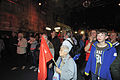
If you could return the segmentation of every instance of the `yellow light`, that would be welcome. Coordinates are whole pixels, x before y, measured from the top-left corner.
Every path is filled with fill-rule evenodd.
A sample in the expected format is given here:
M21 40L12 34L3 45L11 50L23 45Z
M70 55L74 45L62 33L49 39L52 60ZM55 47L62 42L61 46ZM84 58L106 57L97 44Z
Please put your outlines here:
M59 31L60 27L56 27L53 29L57 30L58 29Z
M84 31L81 31L81 34L84 34Z
M59 32L58 28L57 30L56 28L55 32Z
M75 34L77 34L77 31L75 31Z
M120 6L120 3L117 4Z
M39 3L39 6L41 6L41 3Z

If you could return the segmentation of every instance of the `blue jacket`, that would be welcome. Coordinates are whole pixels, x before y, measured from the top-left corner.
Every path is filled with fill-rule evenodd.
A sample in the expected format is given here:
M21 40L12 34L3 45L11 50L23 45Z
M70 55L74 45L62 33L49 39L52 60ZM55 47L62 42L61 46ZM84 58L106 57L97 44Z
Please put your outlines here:
M102 78L109 80L113 80L111 78L109 67L110 69L110 66L116 57L116 50L112 45L110 42L106 41L106 42L109 46L109 47L103 50L101 56L101 61L102 63L98 71L98 74L97 75ZM85 72L86 75L89 75L89 71L90 71L95 74L96 72L97 63L96 60L96 52L95 54L96 48L96 44L99 42L95 42L92 46L90 55L88 61L86 65Z

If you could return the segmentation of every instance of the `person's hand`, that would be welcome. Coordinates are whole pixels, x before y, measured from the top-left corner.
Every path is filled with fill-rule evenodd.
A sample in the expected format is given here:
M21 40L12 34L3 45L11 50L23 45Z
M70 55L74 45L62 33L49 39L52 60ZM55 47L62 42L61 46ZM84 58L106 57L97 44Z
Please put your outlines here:
M83 73L86 75L84 76L89 76L89 73L85 73L87 72Z
M61 74L61 71L57 66L56 69L55 69L57 73Z
M30 40L27 42L30 43Z
M93 37L91 35L89 38L90 41L88 42L92 43L93 39Z
M53 67L52 66L52 62L50 65L49 63L49 68Z

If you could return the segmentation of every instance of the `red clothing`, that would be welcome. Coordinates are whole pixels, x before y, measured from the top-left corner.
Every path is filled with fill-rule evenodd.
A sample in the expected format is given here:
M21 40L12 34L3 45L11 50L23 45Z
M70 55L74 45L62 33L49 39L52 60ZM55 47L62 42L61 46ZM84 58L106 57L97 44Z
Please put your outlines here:
M86 53L86 61L88 61L90 54L91 53ZM90 52L91 50L92 44L91 43L89 50ZM88 45L89 41L88 39L86 42L86 45Z

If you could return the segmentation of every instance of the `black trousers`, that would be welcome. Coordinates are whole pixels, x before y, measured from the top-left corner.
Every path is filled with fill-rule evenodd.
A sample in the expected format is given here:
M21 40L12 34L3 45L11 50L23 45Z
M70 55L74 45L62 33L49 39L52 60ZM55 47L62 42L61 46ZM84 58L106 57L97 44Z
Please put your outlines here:
M111 74L112 80L120 80L120 73L119 69L117 70L115 69L111 71Z
M17 66L20 67L27 65L26 64L26 53L22 54L17 54Z

